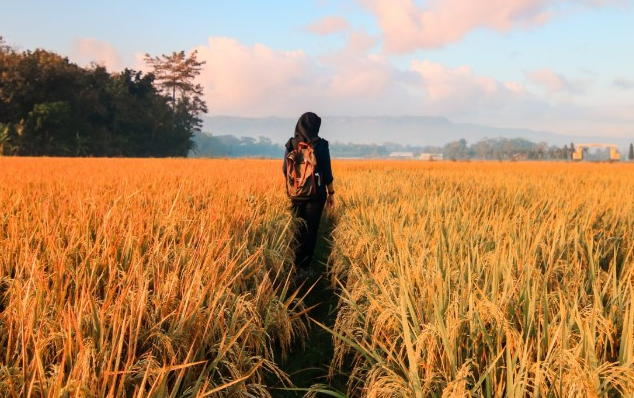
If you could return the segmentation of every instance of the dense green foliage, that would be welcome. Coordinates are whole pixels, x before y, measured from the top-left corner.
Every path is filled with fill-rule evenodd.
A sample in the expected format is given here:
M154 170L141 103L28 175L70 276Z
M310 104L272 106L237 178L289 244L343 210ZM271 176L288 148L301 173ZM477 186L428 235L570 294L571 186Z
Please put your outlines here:
M200 122L198 112L205 111L204 105L192 108L192 97L185 94L176 100L160 91L160 80L152 73L146 74L130 69L110 74L104 67L95 65L88 68L83 68L71 62L65 57L42 49L18 52L0 41L0 154L34 156L132 156L139 157L186 156L193 144L192 135L199 130Z

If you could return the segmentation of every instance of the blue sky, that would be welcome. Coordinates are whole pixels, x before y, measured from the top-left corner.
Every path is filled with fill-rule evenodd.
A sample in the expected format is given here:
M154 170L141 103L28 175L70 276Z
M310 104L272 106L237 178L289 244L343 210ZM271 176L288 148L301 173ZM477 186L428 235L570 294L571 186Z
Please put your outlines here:
M634 0L365 0L179 1L112 1L100 3L74 0L44 1L26 0L16 1L0 0L0 34L6 42L22 50L42 48L60 53L83 66L95 61L114 71L127 67L144 70L143 54L159 55L179 51L198 51L198 58L207 62L199 81L204 85L210 115L263 116L296 116L309 109L323 115L409 115L444 116L455 122L479 123L497 127L527 128L574 136L634 137Z

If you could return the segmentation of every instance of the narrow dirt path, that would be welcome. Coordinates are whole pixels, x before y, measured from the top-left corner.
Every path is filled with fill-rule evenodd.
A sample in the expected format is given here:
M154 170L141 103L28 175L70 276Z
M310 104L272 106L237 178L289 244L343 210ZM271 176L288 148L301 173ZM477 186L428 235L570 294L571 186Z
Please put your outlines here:
M303 347L301 342L296 342L291 348L291 352L284 361L277 363L290 377L297 388L308 388L316 383L328 385L340 391L345 391L347 379L346 375L335 375L332 379L328 379L328 370L334 351L332 335L315 323L311 323L308 337ZM335 226L332 220L324 216L320 225L320 230L313 265L316 274L320 276L315 285L306 297L305 302L308 307L314 307L309 314L310 317L330 328L334 327L337 314L338 297L331 285L327 271L327 263L332 251L331 242L331 233ZM273 392L273 396L282 398L303 397L306 392L277 390ZM310 284L315 283L314 279Z

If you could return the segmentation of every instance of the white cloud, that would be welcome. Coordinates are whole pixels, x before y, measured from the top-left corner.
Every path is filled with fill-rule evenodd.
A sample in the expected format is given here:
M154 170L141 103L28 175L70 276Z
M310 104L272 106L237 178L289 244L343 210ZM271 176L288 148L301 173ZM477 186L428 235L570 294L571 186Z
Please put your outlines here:
M421 61L416 60L411 63L411 70L420 76L422 83L420 90L426 94L426 109L431 109L436 113L444 115L463 115L463 117L484 113L496 113L506 108L510 108L533 100L526 92L523 86L516 82L502 82L490 77L475 75L469 66L462 66L455 68L447 68L440 64L425 60Z
M206 100L211 113L216 114L241 114L247 116L258 116L288 114L296 114L301 106L312 101L319 93L317 89L323 85L319 76L320 72L315 63L302 51L283 51L275 50L261 44L246 46L231 38L213 37L208 40L208 45L197 47L199 60L207 62L200 77L204 87Z
M323 18L308 26L307 30L313 33L320 35L327 35L341 32L347 30L348 26L348 22L345 18L337 16L329 16Z
M337 106L344 108L355 108L360 110L359 106L371 106L371 102L375 103L384 96L391 86L398 85L398 79L399 71L394 68L386 58L368 52L377 43L376 39L369 35L364 30L350 32L347 43L340 51L323 56L320 60L320 64L330 71L325 80L326 84L324 95L330 103L341 103Z
M80 38L74 40L70 58L79 65L87 65L94 63L105 67L110 71L121 71L123 68L123 61L114 46L106 42L103 42L93 38Z
M576 4L580 3L592 6L604 5L610 3L622 3L622 0L430 0L421 5L414 0L356 0L375 14L382 31L386 50L395 53L408 53L420 48L430 48L441 47L460 40L473 30L484 27L502 32L515 28L540 25L552 18L554 5L565 3Z
M571 80L549 69L545 68L525 73L526 75L531 82L546 89L550 93L584 94L586 82L579 80Z
M377 55L367 54L366 50L375 44L376 40L362 31L350 32L348 43L341 51L324 56L318 60L310 57L302 51L285 51L275 50L261 44L247 46L231 38L212 37L208 41L208 45L195 48L198 52L198 60L207 62L199 79L205 90L205 99L211 114L226 114L248 116L295 115L309 109L326 114L352 115L384 112L388 109L397 110L406 100L395 101L394 93L398 91L401 99L408 90L401 83L403 73L394 68L387 60Z
M205 89L206 100L211 114L229 114L246 116L295 115L307 109L317 110L325 114L347 115L416 114L466 118L482 112L492 113L523 103L534 101L521 84L514 82L502 82L490 77L475 75L469 67L449 68L426 60L414 61L408 70L398 69L384 56L367 52L377 41L362 31L350 32L346 46L337 52L326 55L317 60L300 51L278 51L260 44L248 46L230 38L210 38L207 46L198 47L199 60L207 61L200 79Z

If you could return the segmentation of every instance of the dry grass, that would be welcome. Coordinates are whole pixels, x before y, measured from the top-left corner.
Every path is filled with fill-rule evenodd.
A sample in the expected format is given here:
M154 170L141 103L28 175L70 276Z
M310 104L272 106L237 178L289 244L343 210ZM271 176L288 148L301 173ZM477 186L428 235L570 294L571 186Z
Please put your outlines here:
M610 397L634 395L634 311L633 307L634 259L634 166L621 164L542 164L378 162L341 164L337 171L339 198L343 199L334 236L333 279L342 289L341 307L335 330L338 340L334 368L347 361L355 367L349 386L349 395L362 397L505 396L510 397L567 396Z
M306 323L301 320L302 303L287 290L288 263L292 224L282 189L279 162L248 162L249 173L234 172L235 161L86 159L82 160L0 158L0 375L0 397L48 396L149 397L204 396L269 397L264 378L287 382L287 378L274 363L273 345L287 348L293 339L305 335Z

